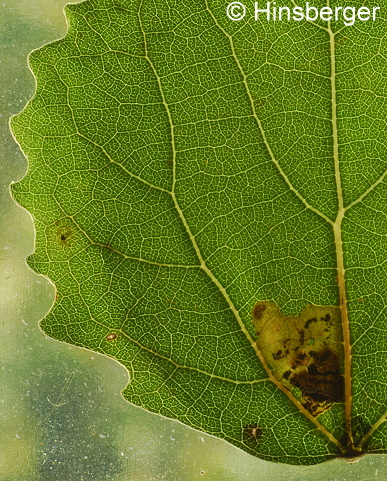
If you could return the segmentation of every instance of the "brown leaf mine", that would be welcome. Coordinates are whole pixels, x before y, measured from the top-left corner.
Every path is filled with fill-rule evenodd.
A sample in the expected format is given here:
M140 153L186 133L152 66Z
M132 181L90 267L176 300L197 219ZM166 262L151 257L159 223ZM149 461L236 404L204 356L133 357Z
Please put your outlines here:
M273 375L290 391L298 387L301 397L300 402L313 416L317 416L331 407L335 403L344 401L344 379L341 373L341 367L343 359L342 333L340 311L339 307L307 305L299 316L284 316L275 302L263 301L255 305L252 312L253 322L257 336L257 345Z

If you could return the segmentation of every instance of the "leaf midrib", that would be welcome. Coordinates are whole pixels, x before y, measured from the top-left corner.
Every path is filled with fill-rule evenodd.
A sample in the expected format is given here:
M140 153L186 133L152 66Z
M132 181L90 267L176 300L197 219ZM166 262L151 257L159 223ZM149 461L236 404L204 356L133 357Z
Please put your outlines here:
M343 337L344 357L345 406L345 423L347 442L347 449L352 452L354 449L354 444L352 430L352 380L351 349L349 320L348 316L343 247L342 243L341 226L345 212L341 179L339 152L337 117L336 73L335 42L335 35L331 28L331 23L329 20L328 25L328 30L330 45L331 69L331 104L332 120L333 154L338 206L337 215L333 225L333 229L336 249L337 274L337 279L339 294L339 305L341 312L341 317Z

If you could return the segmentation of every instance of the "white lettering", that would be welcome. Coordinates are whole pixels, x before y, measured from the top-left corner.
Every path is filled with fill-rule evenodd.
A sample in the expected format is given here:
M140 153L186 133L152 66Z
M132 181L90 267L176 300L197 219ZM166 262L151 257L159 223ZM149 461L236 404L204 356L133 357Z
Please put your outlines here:
M302 7L301 7L298 6L293 8L293 20L297 21L301 21L304 20L304 13Z
M328 21L332 19L332 9L329 7L322 7L320 11L320 16L321 20L326 21Z
M346 26L352 26L358 21L365 22L370 20L372 14L372 20L375 21L381 7L369 7L363 6L359 7L347 6L339 6L331 7L327 6L315 7L307 0L303 6L297 5L292 7L286 6L276 6L276 1L271 0L265 3L256 1L254 4L254 12L255 21L266 19L268 21L300 21L305 20L311 22L320 21L325 22L329 22L333 20L336 22L340 22ZM242 20L247 10L244 4L235 1L229 4L227 9L228 15L231 20ZM265 8L260 8L260 5L266 5ZM234 8L239 10L235 13Z
M258 21L259 15L259 13L265 13L266 11L268 22L270 19L270 2L267 2L267 6L266 9L258 9L258 2L255 2L255 21Z
M376 11L381 9L379 8L381 7L373 7L373 13L372 20L375 21L376 17Z
M355 22L356 15L355 8L353 7L345 7L343 10L344 25L349 26L353 25ZM350 16L347 16L347 12L350 12Z
M359 20L364 21L368 21L370 16L370 12L369 8L365 7L360 7L357 14ZM362 18L365 14L366 18Z
M314 21L318 19L319 13L317 8L309 5L309 2L306 2L306 20L309 21ZM315 16L313 17L310 16L310 12L313 11Z
M290 8L285 6L286 7L279 7L278 11L279 15L279 20L282 21L282 12L285 11L286 11L287 15L287 19L289 22L291 17L290 12Z
M343 9L343 7L335 7L335 21L338 21L339 19L339 11Z

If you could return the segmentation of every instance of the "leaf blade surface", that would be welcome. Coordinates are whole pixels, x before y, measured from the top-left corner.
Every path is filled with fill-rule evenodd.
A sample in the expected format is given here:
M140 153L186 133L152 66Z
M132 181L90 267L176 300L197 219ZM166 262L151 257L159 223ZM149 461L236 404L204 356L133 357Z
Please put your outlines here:
M273 299L286 315L300 312L309 303L330 306L340 305L337 276L338 239L341 240L341 221L337 224L337 214L348 206L344 226L347 304L353 320L354 429L358 442L385 411L383 401L379 408L364 412L364 385L375 384L369 398L377 395L373 361L366 374L362 374L362 344L368 335L360 316L371 316L381 303L369 306L369 311L360 307L357 299L372 296L372 288L367 291L363 268L359 265L356 244L361 236L352 232L359 224L365 225L363 241L369 234L367 215L360 214L383 187L378 164L368 182L378 183L352 207L360 195L348 150L351 119L344 115L353 76L344 79L344 54L336 39L345 38L338 32L332 48L332 33L312 24L276 25L271 30L266 22L247 22L243 28L226 21L221 3L166 4L90 1L67 9L69 32L64 39L37 51L30 57L37 80L37 94L25 111L13 120L12 127L31 164L26 180L14 186L15 197L34 214L37 229L37 250L29 263L56 283L59 300L41 326L50 336L107 354L123 363L131 376L124 394L129 401L227 440L249 452L268 460L300 464L319 463L339 454L338 445L343 441L343 404L338 404L315 421L306 418L295 396L279 389L258 361L250 310L258 300ZM351 49L370 26L355 29ZM373 267L381 258L376 256L368 261L376 281L381 271ZM375 199L376 213L385 210L382 198ZM336 444L329 441L322 431L331 432ZM334 221L340 228L339 238L332 228ZM337 191L339 174L344 194Z

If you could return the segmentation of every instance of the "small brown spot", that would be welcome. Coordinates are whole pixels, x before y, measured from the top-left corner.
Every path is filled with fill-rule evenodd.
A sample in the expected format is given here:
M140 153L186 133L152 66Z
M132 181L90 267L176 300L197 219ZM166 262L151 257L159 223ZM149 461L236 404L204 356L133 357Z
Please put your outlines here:
M203 471L202 469L200 472L200 475L204 475L205 473L204 469Z
M292 370L289 370L285 371L282 377L287 380L288 380L292 372L290 371Z
M55 241L59 243L69 249L73 244L75 239L75 232L71 220L67 218L63 219L58 219L52 228L54 229L53 233L54 235Z
M293 370L296 369L297 366L303 366L309 361L308 358L307 354L303 352L299 352L295 359L293 361L291 365L291 366Z
M281 349L277 351L278 352L272 354L274 360L276 360L280 359L284 356Z
M106 335L106 340L113 340L117 338L117 334L113 333Z
M262 315L266 308L265 304L256 304L253 309L252 314L253 319L258 320L262 317Z
M325 349L320 353L318 357L318 361L323 365L325 364L325 368L326 367L328 359L332 360L333 355L335 355L332 352L327 349ZM334 365L335 369L336 367L336 362L333 361ZM337 358L337 356L335 356L335 361ZM337 369L338 367L338 362L337 364Z
M315 323L317 322L317 318L311 318L306 321L304 325L304 329L308 329L311 323Z
M260 427L256 424L249 424L244 427L243 432L243 440L246 442L250 443L254 442L258 442L262 437L263 432L261 427Z

